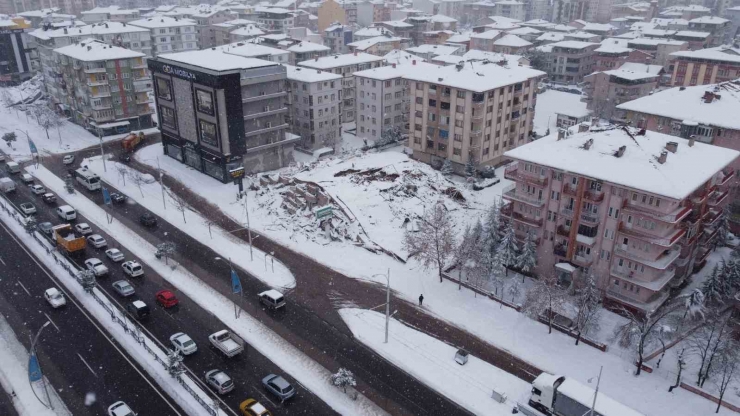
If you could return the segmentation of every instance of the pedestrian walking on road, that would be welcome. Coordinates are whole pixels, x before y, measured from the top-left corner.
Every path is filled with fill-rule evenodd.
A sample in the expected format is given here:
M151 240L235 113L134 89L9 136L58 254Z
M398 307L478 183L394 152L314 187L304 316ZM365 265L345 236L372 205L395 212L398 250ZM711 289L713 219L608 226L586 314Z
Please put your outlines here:
M420 294L419 299L419 306L422 306L423 304L424 297L423 294Z

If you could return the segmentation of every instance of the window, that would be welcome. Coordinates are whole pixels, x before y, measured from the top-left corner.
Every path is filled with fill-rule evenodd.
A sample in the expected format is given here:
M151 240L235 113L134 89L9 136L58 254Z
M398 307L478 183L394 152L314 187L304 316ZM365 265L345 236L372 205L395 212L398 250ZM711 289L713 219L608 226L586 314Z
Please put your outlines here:
M176 118L174 110L168 107L160 106L160 110L159 114L161 115L161 121L163 126L176 130L177 129L176 122Z
M423 98L419 97L416 97L415 101L417 105L418 104L423 104Z
M453 151L453 155L460 156L461 154L461 149L459 148L454 148Z
M463 98L463 100L466 96L466 93L467 92L458 90L457 93L457 97L459 98Z
M199 120L200 132L200 137L202 142L215 147L218 147L218 142L216 130L216 125L207 121L203 120Z
M456 111L460 113L464 113L465 111L464 106L458 105L456 107Z
M560 193L556 191L551 191L551 199L556 200L560 200Z
M458 127L463 127L463 121L461 120L455 120L455 126Z
M172 94L170 81L162 78L157 77L156 85L157 87L157 91L158 97L165 100L170 101L172 100Z
M446 151L447 145L442 143L438 143L438 150L442 151Z
M198 111L209 114L210 115L214 115L213 96L211 92L198 89L196 89L196 102Z
M429 107L436 107L436 100L430 99L429 98L428 103Z

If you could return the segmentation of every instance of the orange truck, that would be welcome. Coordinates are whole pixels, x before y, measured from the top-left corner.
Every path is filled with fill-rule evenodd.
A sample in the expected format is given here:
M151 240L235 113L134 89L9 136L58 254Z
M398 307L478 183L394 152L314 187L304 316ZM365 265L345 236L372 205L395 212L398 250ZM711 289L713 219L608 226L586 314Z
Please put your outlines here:
M121 144L123 149L128 152L133 152L137 146L138 146L145 137L142 131L138 133L133 132L128 135L122 139Z
M52 227L53 234L52 235L58 246L69 254L71 254L85 249L86 245L86 241L84 236L75 234L70 224L61 224L56 226Z

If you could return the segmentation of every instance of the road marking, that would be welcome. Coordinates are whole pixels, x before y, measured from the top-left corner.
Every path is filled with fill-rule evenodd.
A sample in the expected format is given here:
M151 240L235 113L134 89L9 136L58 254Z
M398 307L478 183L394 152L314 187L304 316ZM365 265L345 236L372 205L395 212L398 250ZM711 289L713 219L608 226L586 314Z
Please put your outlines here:
M263 392L258 390L258 394L261 396L274 407L278 407L278 405L276 404L266 396Z
M0 259L0 263L4 264L3 265L3 266L7 266L7 265L3 260L1 256Z
M43 313L49 322L55 327L58 332L61 332L59 328L46 313Z
M96 378L98 377L91 367L78 352L77 354L78 356L83 363L88 369Z
M32 296L30 292L28 290L20 281L19 279L17 282L29 296Z
M47 270L15 235L0 221L0 226L6 231L16 243L47 276L65 295L91 323L99 332L113 347L122 357L162 399L172 410L176 415L182 415L167 398L142 372L114 342L93 319L77 302L75 298L70 296L63 287L64 287L57 279L50 274Z

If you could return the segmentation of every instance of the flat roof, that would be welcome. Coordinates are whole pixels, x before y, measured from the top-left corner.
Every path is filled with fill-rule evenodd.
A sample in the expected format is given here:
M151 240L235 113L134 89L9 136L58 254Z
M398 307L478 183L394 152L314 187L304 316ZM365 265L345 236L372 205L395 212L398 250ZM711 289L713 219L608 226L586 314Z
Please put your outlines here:
M320 82L337 80L342 78L341 75L310 68L303 68L290 65L284 65L286 68L288 80L294 80L302 82Z
M298 66L309 67L319 69L327 69L359 64L382 61L385 58L361 52L355 54L352 53L348 54L334 55L325 57L321 57L317 59L303 61L298 63Z
M167 16L160 16L137 20L129 22L130 26L131 25L149 28L193 26L197 24L195 21L187 18L178 18Z
M217 48L208 49L158 55L158 59L161 59L219 72L256 68L261 67L274 66L279 64L273 62L236 55Z
M462 69L452 66L439 67L431 70L414 72L406 76L406 79L443 85L475 92L483 92L504 86L527 81L533 78L544 77L546 73L532 68L520 66L509 68L503 67L495 63L471 62L465 62Z
M395 68L391 65L382 67L374 68L356 72L353 74L356 76L378 80L385 80L403 77L414 72L432 70L438 68L440 66L424 62L418 61L416 64L396 65Z
M92 39L87 39L78 43L54 49L54 52L67 56L74 59L90 62L111 60L126 59L146 56L145 54L120 47L110 45L98 40Z

